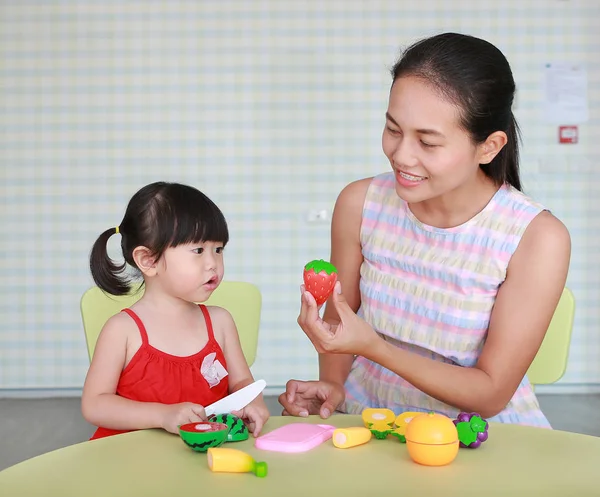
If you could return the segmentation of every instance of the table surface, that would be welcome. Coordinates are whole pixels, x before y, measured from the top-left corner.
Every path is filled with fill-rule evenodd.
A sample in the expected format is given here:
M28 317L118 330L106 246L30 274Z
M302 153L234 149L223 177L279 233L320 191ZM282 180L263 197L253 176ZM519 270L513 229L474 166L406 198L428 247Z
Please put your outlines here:
M461 448L457 457L449 466L429 467L418 465L410 459L406 447L395 438L380 440L373 438L368 444L348 449L338 449L329 441L305 453L288 454L259 450L254 447L254 439L223 445L245 451L257 460L268 462L269 472L267 478L258 478L251 473L235 474L210 472L205 453L197 453L189 449L178 436L158 430L139 431L66 447L23 462L0 472L0 496L5 497L132 496L202 495L223 496L285 495L290 496L367 496L375 491L383 495L461 496L484 496L507 495L511 489L519 496L600 496L600 438L559 431L493 423L489 427L489 439L478 449ZM360 416L336 415L325 421L313 416L309 418L271 417L262 433L286 424L296 422L326 423L341 427L362 426Z

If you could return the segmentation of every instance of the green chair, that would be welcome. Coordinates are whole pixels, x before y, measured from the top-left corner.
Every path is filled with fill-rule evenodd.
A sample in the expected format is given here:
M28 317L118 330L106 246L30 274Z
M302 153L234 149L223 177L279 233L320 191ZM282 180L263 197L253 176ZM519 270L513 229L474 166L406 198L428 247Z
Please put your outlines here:
M573 324L575 308L575 302L573 294L568 288L564 289L542 344L527 373L528 379L533 385L550 384L559 380L564 374L566 370Z
M262 297L259 288L252 284L244 282L223 281L204 304L223 307L231 313L237 328L243 353L249 366L254 363L256 356L262 301ZM100 288L94 286L86 291L81 298L80 306L89 357L91 361L96 343L102 328L109 318L126 308L131 306L141 298L144 292L143 288L124 296L115 296L104 293Z

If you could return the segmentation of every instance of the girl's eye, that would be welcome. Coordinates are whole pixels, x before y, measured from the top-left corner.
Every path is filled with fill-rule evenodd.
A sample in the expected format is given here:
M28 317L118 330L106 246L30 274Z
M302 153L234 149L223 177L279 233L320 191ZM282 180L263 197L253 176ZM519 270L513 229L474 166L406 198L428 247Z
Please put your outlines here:
M200 247L193 249L193 252L197 254L202 254L204 250L204 248Z
M218 254L222 254L224 250L224 247L216 247L215 252Z

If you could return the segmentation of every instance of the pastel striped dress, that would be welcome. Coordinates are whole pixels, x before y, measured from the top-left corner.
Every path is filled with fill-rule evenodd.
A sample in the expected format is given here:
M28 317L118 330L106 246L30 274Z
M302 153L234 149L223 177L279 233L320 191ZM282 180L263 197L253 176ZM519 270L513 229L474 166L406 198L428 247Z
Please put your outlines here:
M467 367L475 366L485 341L492 309L499 287L505 279L508 263L528 225L544 208L509 185L502 186L483 210L467 222L457 227L444 229L424 225L413 215L408 206L396 193L394 175L390 172L375 177L369 186L364 206L360 237L364 260L360 269L361 305L358 312L383 338L397 346L435 360ZM425 394L391 371L358 355L354 360L346 385L346 403L340 408L343 412L358 414L367 407L388 407L397 414L406 411L435 411L454 418L459 410ZM525 377L505 409L489 421L511 423L550 428L550 424L542 413L529 381Z

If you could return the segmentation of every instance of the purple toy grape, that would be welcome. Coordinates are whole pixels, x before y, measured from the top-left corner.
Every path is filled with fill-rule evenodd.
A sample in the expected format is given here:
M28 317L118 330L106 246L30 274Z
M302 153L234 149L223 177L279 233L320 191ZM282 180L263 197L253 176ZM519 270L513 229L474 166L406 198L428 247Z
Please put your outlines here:
M469 422L471 417L470 414L466 413L460 413L457 418L458 419L454 421L455 425L457 422Z
M461 448L477 448L488 439L488 422L481 417L478 413L474 412L471 413L461 412L453 422L457 428Z

